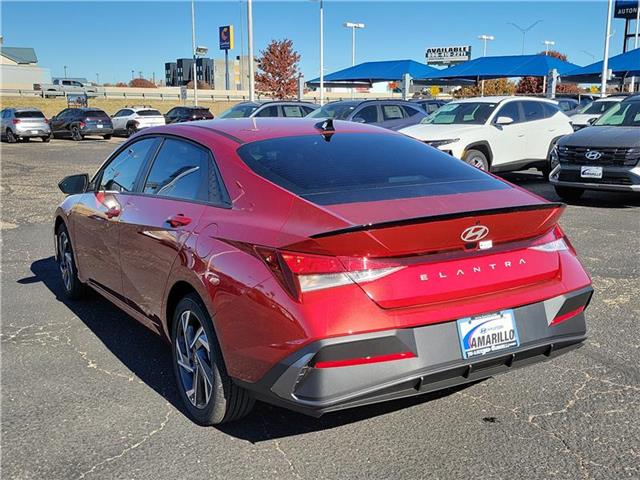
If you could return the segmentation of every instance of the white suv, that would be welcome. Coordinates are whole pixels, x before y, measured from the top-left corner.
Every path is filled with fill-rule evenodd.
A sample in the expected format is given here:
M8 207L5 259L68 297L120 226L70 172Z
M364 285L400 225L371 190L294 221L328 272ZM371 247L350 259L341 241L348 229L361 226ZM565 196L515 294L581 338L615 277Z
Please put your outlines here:
M400 132L423 141L481 169L496 172L526 169L534 167L540 169L547 177L550 170L549 153L556 140L565 135L573 132L569 118L559 110L558 103L547 99L531 97L503 96L505 97L480 97L461 100L446 104L419 124L402 129Z
M165 125L165 117L159 111L148 106L132 106L121 109L112 116L112 122L115 135L116 134L131 136L139 130L144 128L156 126Z

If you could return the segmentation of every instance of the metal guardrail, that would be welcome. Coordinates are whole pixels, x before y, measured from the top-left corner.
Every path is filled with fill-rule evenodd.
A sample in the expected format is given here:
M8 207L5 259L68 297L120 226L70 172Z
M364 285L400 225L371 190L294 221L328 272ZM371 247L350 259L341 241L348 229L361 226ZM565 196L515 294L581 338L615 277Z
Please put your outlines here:
M181 101L179 93L154 92L151 88L149 92L131 91L133 92L119 91L106 91L86 94L90 98L151 100L170 101ZM14 89L0 88L0 96L39 97L43 98L58 97L65 98L69 95L75 95L82 94L82 92L72 92L50 91L27 89ZM248 100L248 96L244 94L232 94L209 93L205 90L198 90L198 101L209 101L213 102L218 101L239 102ZM378 96L356 97L356 100L377 100L393 98L397 98L397 96L388 95ZM325 101L348 100L353 99L349 94L342 96L327 96ZM305 95L303 101L319 102L319 94ZM256 100L271 100L270 96L256 94ZM187 99L193 99L193 92L189 90Z

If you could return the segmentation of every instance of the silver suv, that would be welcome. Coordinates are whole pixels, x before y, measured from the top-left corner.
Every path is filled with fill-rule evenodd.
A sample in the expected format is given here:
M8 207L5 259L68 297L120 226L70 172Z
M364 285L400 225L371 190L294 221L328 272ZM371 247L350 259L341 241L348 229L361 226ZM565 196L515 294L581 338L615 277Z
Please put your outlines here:
M33 108L5 108L0 113L0 135L9 143L14 143L20 140L27 141L31 138L36 137L41 138L43 142L49 142L51 138L51 131L49 122L40 110Z

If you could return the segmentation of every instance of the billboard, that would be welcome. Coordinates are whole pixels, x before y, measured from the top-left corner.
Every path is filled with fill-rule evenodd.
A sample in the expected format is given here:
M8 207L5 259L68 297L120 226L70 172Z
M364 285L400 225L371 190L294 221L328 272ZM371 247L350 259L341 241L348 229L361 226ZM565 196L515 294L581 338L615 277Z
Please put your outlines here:
M231 50L234 48L234 44L233 25L229 25L225 26L219 26L219 50Z
M426 53L427 64L440 65L449 65L457 63L461 63L470 60L471 56L471 45L459 46L437 47L427 48Z
M615 18L635 19L637 17L638 5L638 0L616 0L615 5L614 14Z

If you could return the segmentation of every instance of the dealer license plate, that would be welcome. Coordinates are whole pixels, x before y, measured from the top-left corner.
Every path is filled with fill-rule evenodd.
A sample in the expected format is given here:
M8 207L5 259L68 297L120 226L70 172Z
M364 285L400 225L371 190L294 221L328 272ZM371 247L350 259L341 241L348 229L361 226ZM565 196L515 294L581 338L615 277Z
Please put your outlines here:
M603 175L603 171L602 167L598 166L581 166L581 170L580 174L582 178L592 178L601 179Z
M98 129L102 129L103 127L103 125L102 124L98 124L96 125Z
M38 132L38 130L31 130L31 132L30 130L31 134L37 134Z
M469 317L457 320L457 325L460 344L463 356L465 359L477 357L519 346L519 340L513 310L507 310L499 312L475 317Z

